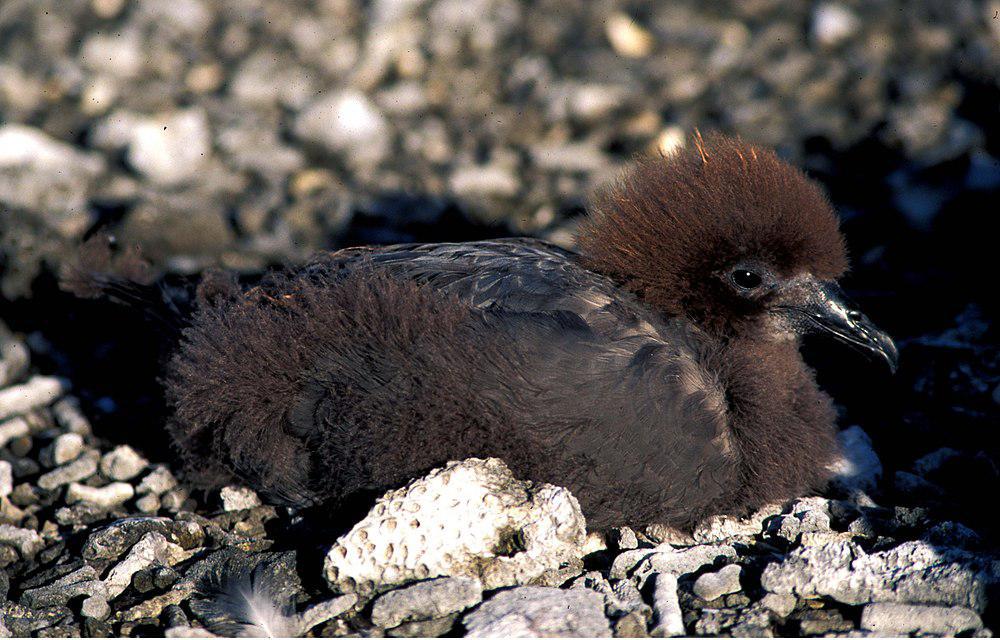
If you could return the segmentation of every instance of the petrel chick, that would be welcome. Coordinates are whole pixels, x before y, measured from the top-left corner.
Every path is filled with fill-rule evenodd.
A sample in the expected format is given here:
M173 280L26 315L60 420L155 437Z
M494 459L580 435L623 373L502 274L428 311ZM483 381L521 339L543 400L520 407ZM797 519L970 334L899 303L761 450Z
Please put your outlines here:
M242 480L271 502L299 507L342 504L353 496L388 490L447 462L472 457L500 457L520 477L570 488L593 528L662 523L686 530L711 514L739 513L822 488L837 452L834 410L798 351L803 334L822 331L895 367L898 353L891 339L845 301L836 282L848 265L836 215L818 186L769 151L734 138L698 136L691 146L664 157L642 160L598 194L578 233L578 253L534 239L353 248L320 255L303 267L272 273L252 289L217 276L204 279L196 308L170 364L165 388L174 413L169 429L192 479L204 487Z

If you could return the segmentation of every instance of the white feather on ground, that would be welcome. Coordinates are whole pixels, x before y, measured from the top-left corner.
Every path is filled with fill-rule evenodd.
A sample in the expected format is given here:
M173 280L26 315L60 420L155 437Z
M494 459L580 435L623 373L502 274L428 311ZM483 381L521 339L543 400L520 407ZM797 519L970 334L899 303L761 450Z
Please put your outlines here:
M279 588L279 580L266 565L260 564L253 568L228 564L204 579L198 589L197 597L192 600L191 609L210 631L218 635L232 637L299 637L305 630L301 617L295 613L289 594Z

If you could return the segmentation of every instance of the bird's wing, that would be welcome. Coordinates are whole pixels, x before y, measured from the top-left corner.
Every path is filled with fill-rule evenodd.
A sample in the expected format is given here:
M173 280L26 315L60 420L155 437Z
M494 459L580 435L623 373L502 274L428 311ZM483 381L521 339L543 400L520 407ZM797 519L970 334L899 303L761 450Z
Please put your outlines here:
M731 486L733 464L726 457L724 404L699 351L699 340L682 321L658 319L636 299L605 278L580 266L571 252L532 239L470 243L408 245L353 249L320 256L297 274L321 290L339 282L367 282L366 268L451 295L473 312L472 337L439 336L440 342L422 343L423 351L395 361L383 354L379 369L405 369L424 356L433 360L413 376L385 375L364 367L351 369L352 385L365 385L364 398L385 403L385 408L369 408L384 421L401 413L397 380L427 380L414 403L413 415L426 415L440 395L442 406L473 397L477 405L455 425L495 408L502 415L474 449L449 451L439 460L415 459L429 468L448 459L494 455L504 457L523 477L568 487L577 495L594 526L609 526L623 522L694 521ZM316 428L315 417L331 391L326 374L313 387L314 397L304 392L295 405L305 407L290 418L289 433L304 438ZM348 348L390 354L386 344L391 334L352 334ZM435 423L404 416L401 424L421 423L416 433L404 429L388 440L396 444L410 437L429 438ZM442 449L453 437L454 423L444 418L435 446ZM389 486L408 479L407 460L390 465L401 477L374 483ZM436 320L422 317L428 335L437 336ZM400 449L409 452L428 448L415 442ZM512 439L526 442L523 448L508 450Z
M525 413L514 422L531 425L539 450L557 451L531 477L571 488L588 515L588 523L598 528L622 523L694 522L711 512L717 502L736 483L734 453L729 445L728 419L724 394L712 371L711 357L697 333L680 321L667 323L653 336L638 334L613 337L599 336L587 326L569 324L565 318L544 318L507 313L491 320L507 341L517 345L522 356L519 372L530 395L518 404ZM488 376L479 383L482 388L492 387Z
M351 273L365 263L381 267L395 276L431 285L480 311L493 332L522 353L520 368L491 381L489 370L477 381L479 389L501 388L517 375L529 396L512 404L510 397L496 400L523 407L525 412L516 422L531 426L541 449L559 448L558 460L574 462L561 468L553 455L545 465L551 476L532 474L535 478L576 488L594 523L609 523L626 511L632 521L655 522L657 516L694 521L733 484L733 461L727 454L725 400L710 371L698 337L684 321L661 319L612 281L581 266L574 253L535 239L513 239L467 243L399 245L385 248L359 248L327 255L319 263Z
M644 309L632 296L616 288L612 281L581 266L573 252L536 239L517 238L501 240L461 243L415 244L353 248L322 255L305 267L304 273L315 273L321 278L329 277L330 270L347 274L365 266L383 269L396 277L429 285L477 309L505 312L571 313L578 316L597 330L632 330L643 324Z

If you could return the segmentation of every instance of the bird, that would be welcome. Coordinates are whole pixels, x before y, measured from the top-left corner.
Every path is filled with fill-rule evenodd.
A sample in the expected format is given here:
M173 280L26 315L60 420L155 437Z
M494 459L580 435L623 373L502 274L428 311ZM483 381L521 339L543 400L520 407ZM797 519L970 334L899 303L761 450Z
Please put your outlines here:
M304 264L271 271L251 287L220 271L203 277L164 376L165 394L172 412L167 426L190 483L203 488L243 482L272 504L335 509L357 495L379 495L454 459L500 457L520 478L567 487L578 501L591 529L662 524L687 532L713 514L745 514L765 504L822 490L838 453L834 405L799 352L805 335L828 335L895 370L899 354L891 338L850 302L836 283L849 266L837 215L819 184L769 150L735 137L699 134L673 152L637 159L615 180L598 190L579 226L574 250L531 238L355 247L320 253ZM105 275L89 291L128 290L128 285Z

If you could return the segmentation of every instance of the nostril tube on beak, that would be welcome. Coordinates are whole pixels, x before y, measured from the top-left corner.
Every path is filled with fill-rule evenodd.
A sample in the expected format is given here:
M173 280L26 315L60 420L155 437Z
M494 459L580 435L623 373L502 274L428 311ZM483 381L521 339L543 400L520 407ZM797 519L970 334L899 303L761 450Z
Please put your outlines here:
M814 282L811 294L805 297L807 301L799 306L792 306L791 311L808 319L811 329L831 336L837 340L880 360L884 361L893 374L898 366L898 351L891 337L872 322L868 316L853 306L836 283L830 282Z

